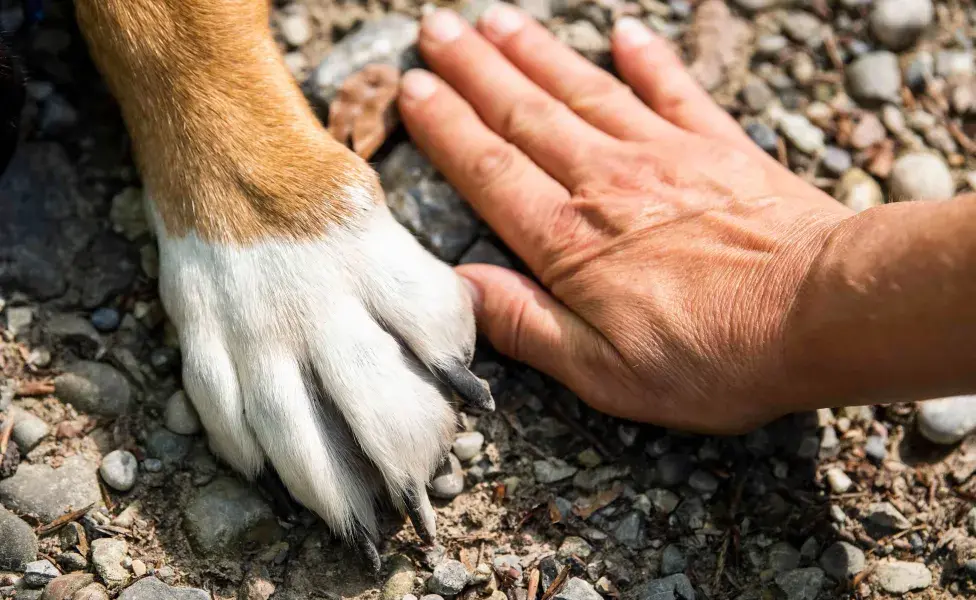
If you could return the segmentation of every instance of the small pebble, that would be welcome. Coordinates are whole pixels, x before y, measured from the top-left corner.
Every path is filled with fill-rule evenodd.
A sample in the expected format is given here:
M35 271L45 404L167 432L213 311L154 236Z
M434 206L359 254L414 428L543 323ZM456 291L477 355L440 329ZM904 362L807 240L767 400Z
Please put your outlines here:
M57 557L57 562L65 572L83 571L87 569L89 564L87 558L76 552L64 552Z
M875 0L869 18L871 30L875 37L890 50L899 51L911 46L931 23L934 16L934 8L931 0Z
M179 350L169 347L161 347L153 350L150 354L150 363L153 369L158 373L162 375L168 374L174 371L179 361Z
M892 533L909 529L911 526L911 522L891 504L887 502L872 504L868 509L866 520L868 525L871 525L883 532Z
M533 463L533 469L535 477L537 483L546 484L558 482L572 477L577 473L578 469L562 460L554 458L550 458L545 460L538 460Z
M148 458L143 461L143 466L147 472L155 473L161 472L163 468L163 464L161 460L154 458Z
M775 579L776 584L788 600L816 600L824 583L824 571L817 567L809 567L807 568L795 569L779 574Z
M647 496L656 512L667 515L672 513L677 507L680 502L679 496L670 490L664 489L652 489L647 492Z
M841 176L852 167L853 162L850 153L843 149L835 146L826 146L822 158L821 164L828 173L835 176Z
M871 577L884 591L893 594L902 594L912 591L926 589L932 584L932 575L926 565L922 563L895 561L878 564Z
M823 130L815 126L804 116L799 114L783 113L778 120L778 127L782 134L800 151L810 155L815 155L821 152L825 146L825 134Z
M656 465L657 481L664 486L672 486L686 482L692 473L693 464L689 456L682 453L671 453L663 456L657 461Z
M449 453L448 458L435 475L430 485L432 494L435 497L443 499L452 499L461 493L464 487L464 474L460 463L457 457Z
M879 463L885 459L887 455L887 451L885 439L879 436L873 435L868 437L865 443L865 454L872 460L877 463Z
M453 596L461 592L468 583L469 575L463 564L456 560L449 559L442 562L434 568L431 578L427 581L427 588L429 592L445 596Z
M678 545L670 544L665 547L661 556L660 569L661 576L665 576L672 575L683 572L687 567L687 560Z
M186 395L184 391L180 390L169 397L166 404L164 416L165 427L174 433L182 435L195 435L201 431L201 425L199 417L194 407Z
M862 56L849 65L846 71L847 79L847 89L851 96L858 100L869 102L900 102L901 76L897 55L888 52L880 51L866 54Z
M50 429L46 422L29 412L15 406L9 410L14 418L14 425L12 433L12 439L16 442L21 452L26 453L36 447L40 442L44 438L49 434Z
M311 28L309 16L304 6L296 3L288 6L281 12L285 13L279 22L279 26L282 36L288 44L294 47L302 46L310 40L313 34Z
M821 33L822 23L817 17L810 13L803 11L791 11L784 16L782 24L784 30L787 35L796 41L811 47L817 47L821 40Z
M964 78L972 76L974 72L974 60L972 51L945 50L938 52L935 56L935 71L938 76L946 78Z
M60 575L60 572L54 564L47 560L38 560L29 563L25 566L23 581L28 587L39 588L44 586Z
M119 449L111 452L103 458L99 471L106 484L113 489L124 492L130 490L134 487L138 473L138 462L134 455L127 451Z
M820 557L819 564L828 575L839 581L845 581L864 570L866 565L865 554L860 548L843 541L838 541L826 549Z
M955 444L976 430L976 396L958 396L922 402L918 404L917 418L919 430L924 437L934 443L946 445Z
M765 124L756 122L750 124L745 127L746 133L754 143L766 152L773 153L777 152L777 143L778 137L774 130Z
M593 551L591 546L587 541L580 537L576 536L567 536L560 545L557 551L556 556L562 559L567 559L576 556L584 560L591 555Z
M847 492L853 484L851 479L842 469L836 467L829 469L826 473L826 477L828 484L833 492L840 494Z
M573 577L567 581L561 589L553 596L553 600L603 600L599 593L598 594L591 584L580 578Z
M713 494L719 488L719 482L717 478L708 472L700 470L696 470L689 477L688 483L691 488L703 494Z
M481 451L484 441L484 436L479 432L474 431L470 432L464 432L457 435L452 448L454 454L461 462L466 462L476 457Z
M121 319L119 312L113 308L104 307L94 310L91 316L90 320L93 326L100 332L108 332L115 331L119 326Z
M844 205L858 212L883 204L884 200L882 189L873 177L859 168L854 167L849 169L840 179L834 191L834 197Z

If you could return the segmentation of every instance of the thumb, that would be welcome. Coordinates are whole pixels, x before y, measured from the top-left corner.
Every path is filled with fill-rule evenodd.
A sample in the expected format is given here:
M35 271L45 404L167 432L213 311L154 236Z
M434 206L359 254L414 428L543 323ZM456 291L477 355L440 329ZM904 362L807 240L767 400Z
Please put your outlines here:
M525 276L504 268L482 264L469 264L455 268L471 289L478 327L499 352L523 362L557 379L583 398L587 398L593 378L586 376L591 366L601 364L600 356L606 356L601 344L602 338L595 333L590 325Z

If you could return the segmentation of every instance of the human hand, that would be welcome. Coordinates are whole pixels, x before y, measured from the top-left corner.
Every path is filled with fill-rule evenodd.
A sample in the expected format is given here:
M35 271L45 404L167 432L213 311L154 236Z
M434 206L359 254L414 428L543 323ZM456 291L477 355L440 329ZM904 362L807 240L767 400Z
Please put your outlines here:
M796 367L803 349L791 344L791 308L826 242L852 212L787 170L752 143L734 120L710 100L662 40L631 18L618 21L612 37L613 60L629 88L554 39L542 26L509 5L497 4L481 19L476 32L450 11L440 10L425 17L418 45L426 61L443 80L420 70L405 75L399 107L411 136L433 162L536 275L542 286L512 271L488 265L465 265L457 269L474 287L479 327L499 350L562 381L594 408L622 417L704 432L741 432L808 404L804 390L815 388Z

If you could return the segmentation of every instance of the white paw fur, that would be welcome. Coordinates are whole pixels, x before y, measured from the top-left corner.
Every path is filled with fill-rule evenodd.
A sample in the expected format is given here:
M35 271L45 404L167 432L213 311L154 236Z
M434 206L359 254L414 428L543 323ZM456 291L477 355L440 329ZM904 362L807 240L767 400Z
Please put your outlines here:
M160 294L166 310L180 334L185 389L198 411L214 452L250 479L271 463L294 498L323 518L338 533L351 540L361 527L375 540L377 499L388 496L402 510L408 494L421 491L420 517L432 526L433 513L423 489L448 449L455 426L450 392L430 371L470 362L476 335L469 298L453 271L428 253L380 205L356 229L335 227L314 241L277 240L242 246L209 243L192 234L181 238L168 237L155 218L160 254Z

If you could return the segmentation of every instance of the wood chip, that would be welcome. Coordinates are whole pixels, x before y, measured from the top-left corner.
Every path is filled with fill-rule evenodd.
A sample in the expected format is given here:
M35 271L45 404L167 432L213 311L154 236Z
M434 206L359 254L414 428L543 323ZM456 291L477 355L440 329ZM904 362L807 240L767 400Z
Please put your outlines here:
M87 507L70 512L55 519L49 523L41 526L36 529L36 533L39 535L44 535L58 530L70 522L72 522L80 518L94 507L94 502Z
M25 381L19 383L15 394L20 397L29 396L44 396L53 394L55 390L53 383L42 381Z
M329 109L329 132L337 140L349 146L361 157L368 160L380 147L395 127L394 113L400 74L394 66L379 64L370 64L344 81Z
M976 155L976 142L968 136L966 134L955 121L950 121L947 126L950 133L957 143L969 154Z
M529 576L528 583L526 600L535 600L535 599L540 581L540 573L537 568L533 568Z
M596 512L604 508L618 499L623 491L623 486L619 484L608 490L601 492L591 499L587 505L583 506L574 506L572 512L585 521Z
M0 431L0 457L5 456L14 424L14 417L12 413L8 413L3 423L3 427Z
M550 600L562 589L569 577L570 571L570 567L567 563L561 570L553 581L552 583L542 596L540 600Z

